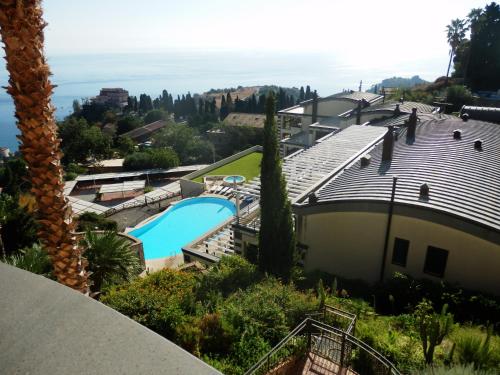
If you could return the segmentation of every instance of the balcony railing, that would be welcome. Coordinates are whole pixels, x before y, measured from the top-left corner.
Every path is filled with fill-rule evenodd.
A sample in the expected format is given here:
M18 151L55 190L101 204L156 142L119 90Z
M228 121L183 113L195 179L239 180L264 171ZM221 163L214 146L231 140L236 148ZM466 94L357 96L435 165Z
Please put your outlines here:
M365 374L365 373L385 375L401 375L395 366L385 357L367 344L341 329L335 328L311 318L306 318L287 336L245 373L245 375L259 375L274 372L290 363L294 366L300 366L300 359L305 358L307 354L313 354L323 358L337 365L340 373L347 374L349 369L352 373Z

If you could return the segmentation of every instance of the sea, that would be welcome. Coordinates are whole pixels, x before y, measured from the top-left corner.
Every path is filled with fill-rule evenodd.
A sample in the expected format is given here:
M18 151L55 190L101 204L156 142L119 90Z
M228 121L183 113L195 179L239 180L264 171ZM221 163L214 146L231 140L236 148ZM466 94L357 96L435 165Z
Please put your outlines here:
M59 121L71 113L73 100L80 100L97 95L102 87L120 87L128 90L130 95L138 95L144 93L156 98L164 89L176 96L189 92L200 93L213 89L243 86L274 85L290 87L297 87L309 85L322 97L347 89L358 90L361 79L363 81L362 88L366 89L385 78L396 76L410 77L417 74L430 81L440 75L442 68L440 61L411 61L404 64L380 67L380 63L372 67L369 60L358 62L343 62L331 54L323 53L237 51L182 51L173 51L123 53L54 55L48 54L47 60L53 75L51 80L56 86L51 100L56 109L56 116ZM12 99L2 88L0 94L0 147L7 147L14 151L18 150L17 130ZM0 83L2 87L8 85L8 74L4 64L0 68Z

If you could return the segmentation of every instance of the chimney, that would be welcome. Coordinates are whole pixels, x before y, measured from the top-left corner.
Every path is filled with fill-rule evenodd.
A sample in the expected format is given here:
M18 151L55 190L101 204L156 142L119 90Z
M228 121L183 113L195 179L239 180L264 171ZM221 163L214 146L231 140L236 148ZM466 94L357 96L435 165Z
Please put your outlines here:
M483 142L481 139L476 139L474 142L474 148L477 150L482 150Z
M462 131L459 129L457 129L453 131L453 138L458 140L462 139L461 138Z
M420 197L424 199L428 198L429 196L429 192L430 188L428 184L426 183L425 183L420 186Z
M412 108L412 113L409 118L408 122L407 137L409 139L415 139L416 128L417 118L417 108Z
M312 111L312 124L316 123L317 121L318 102L318 96L316 90L313 92Z
M356 125L360 125L361 123L361 115L362 105L362 101L358 101L357 105L356 116Z
M308 195L308 203L310 204L314 204L318 202L318 199L316 194L314 193L316 192L313 192Z
M392 157L394 145L394 126L388 126L388 130L384 136L383 140L382 161L388 161L392 160Z
M469 118L469 114L465 112L465 114L464 112L461 116L461 119L465 122L467 122Z

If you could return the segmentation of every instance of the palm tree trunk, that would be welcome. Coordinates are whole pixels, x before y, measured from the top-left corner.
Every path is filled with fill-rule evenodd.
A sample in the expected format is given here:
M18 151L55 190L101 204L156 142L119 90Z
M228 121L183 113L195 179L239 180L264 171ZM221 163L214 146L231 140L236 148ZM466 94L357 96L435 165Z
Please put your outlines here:
M447 70L446 79L446 84L448 84L449 73L450 71L453 55L453 50L450 50L450 57L448 66Z
M63 193L63 173L61 165L60 139L57 138L57 129L51 99L53 87L49 80L50 71L44 56L44 38L43 29L46 24L42 17L41 0L0 0L0 33L4 44L8 71L10 76L7 91L13 98L16 111L17 125L21 132L21 142L20 149L27 163L32 184L32 191L37 201L39 221L41 228L39 236L52 261L55 275L60 283L88 294L87 278L81 254L74 235L75 224L72 220L72 211Z

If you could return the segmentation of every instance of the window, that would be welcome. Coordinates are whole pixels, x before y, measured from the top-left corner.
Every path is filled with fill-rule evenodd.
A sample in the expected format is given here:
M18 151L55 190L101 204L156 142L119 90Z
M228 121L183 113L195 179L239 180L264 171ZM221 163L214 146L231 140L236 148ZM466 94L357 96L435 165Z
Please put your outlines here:
M392 263L403 267L406 267L408 251L410 242L407 240L399 238L396 237L394 243L393 254L392 259Z
M424 268L424 272L437 277L443 277L445 271L448 255L448 251L446 250L431 246L428 246L425 262Z

